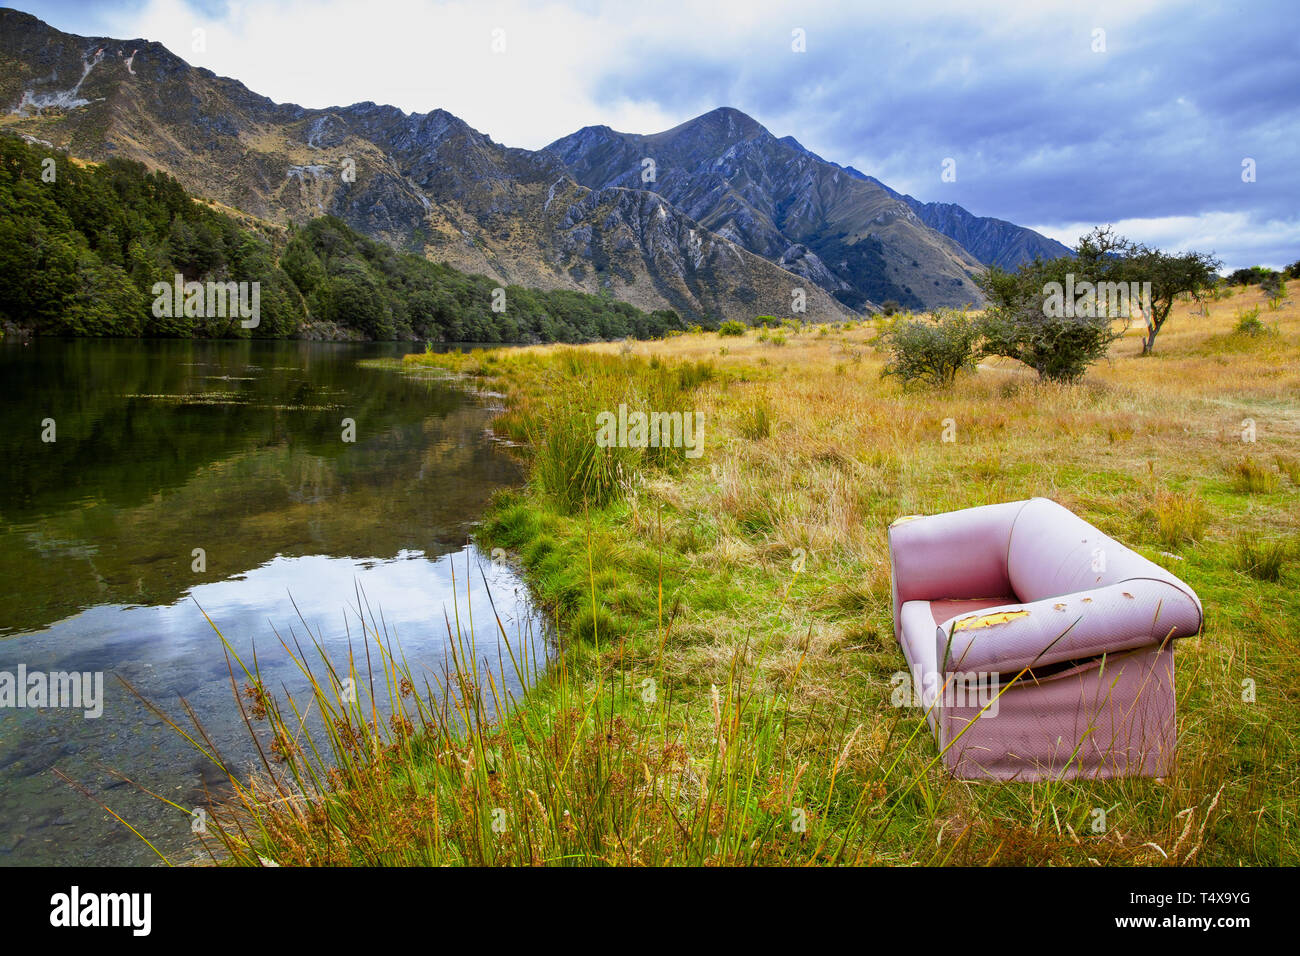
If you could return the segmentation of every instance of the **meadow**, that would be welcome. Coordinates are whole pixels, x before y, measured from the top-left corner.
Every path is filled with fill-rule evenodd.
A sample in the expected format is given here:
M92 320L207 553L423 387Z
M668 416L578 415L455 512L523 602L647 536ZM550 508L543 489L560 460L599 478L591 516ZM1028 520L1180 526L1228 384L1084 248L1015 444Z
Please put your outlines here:
M208 841L214 859L247 864L744 864L1295 865L1298 853L1300 618L1300 307L1248 287L1204 303L1179 302L1149 357L1132 329L1077 386L1047 385L1010 360L986 360L945 389L908 389L884 377L874 321L676 335L663 340L407 356L404 372L449 374L502 400L494 428L527 462L527 483L495 498L479 531L480 546L518 564L562 636L553 657L534 672L537 650L509 645L532 685L511 701L477 670L477 649L465 647L439 688L412 687L399 650L377 622L361 655L330 672L297 650L318 681L313 701L280 701L234 660L252 729L269 743L262 773L241 782ZM1051 497L1190 583L1206 606L1203 633L1177 643L1178 758L1168 778L987 784L956 781L944 772L920 708L896 705L893 678L906 668L893 636L886 530L893 518L1037 496ZM593 441L596 415L619 408L703 413L702 449L601 447ZM324 735L304 741L297 716L310 705L326 716ZM346 667L373 697L346 703L338 691ZM381 720L376 698L395 713Z

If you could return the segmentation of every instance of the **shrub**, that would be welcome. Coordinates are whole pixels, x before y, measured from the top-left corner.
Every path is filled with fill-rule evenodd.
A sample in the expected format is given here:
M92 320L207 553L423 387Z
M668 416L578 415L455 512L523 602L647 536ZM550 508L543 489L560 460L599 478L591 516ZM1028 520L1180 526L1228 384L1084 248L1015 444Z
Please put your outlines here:
M1280 273L1270 273L1260 284L1261 289L1267 297L1269 310L1276 311L1281 305L1287 294L1287 288Z
M1034 369L1042 380L1069 383L1079 382L1090 365L1105 357L1111 344L1123 334L1107 316L1048 316L1031 304L989 309L979 323L978 331L982 338L979 356L997 355L1014 359Z
M718 334L721 336L735 337L744 335L747 327L741 322L734 320L729 320L722 323L718 329Z
M1245 308L1236 312L1236 330L1246 336L1257 336L1264 331L1264 324L1260 320L1260 307L1256 306L1255 308Z
M1259 283L1261 291L1269 298L1273 298L1285 294L1285 284L1282 280L1281 274L1274 272L1270 272L1261 278Z
M1255 336L1265 334L1269 331L1259 319L1260 311L1259 307L1254 307L1248 310L1238 311L1235 332L1244 335Z
M931 319L912 319L899 321L882 330L879 338L880 344L890 355L881 375L897 376L905 385L921 383L936 387L948 387L962 369L973 369L978 328L966 313L954 310L937 310Z

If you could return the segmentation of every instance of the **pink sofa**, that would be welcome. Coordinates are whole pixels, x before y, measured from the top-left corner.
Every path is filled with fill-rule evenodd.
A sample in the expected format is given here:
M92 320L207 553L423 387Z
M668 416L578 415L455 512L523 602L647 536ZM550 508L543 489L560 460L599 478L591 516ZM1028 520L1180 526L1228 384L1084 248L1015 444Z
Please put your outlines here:
M928 516L909 516L894 521L889 530L895 634L909 663L914 702L923 706L947 768L961 779L1029 780L1085 776L1160 776L1172 769L1175 747L1173 639L1197 634L1204 618L1194 591L1169 572L1107 536L1052 500L1036 498Z

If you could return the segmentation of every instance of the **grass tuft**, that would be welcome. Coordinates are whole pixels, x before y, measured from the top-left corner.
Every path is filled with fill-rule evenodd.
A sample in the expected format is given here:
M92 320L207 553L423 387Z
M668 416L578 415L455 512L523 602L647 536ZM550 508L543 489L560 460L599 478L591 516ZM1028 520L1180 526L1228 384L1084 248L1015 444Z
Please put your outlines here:
M752 441L760 440L768 437L771 433L771 412L770 405L764 400L759 400L745 407L742 411L738 426L738 430L742 437Z
M1237 542L1237 567L1251 576L1263 581L1275 583L1281 581L1292 550L1288 541L1278 539L1262 541L1251 535L1241 534Z
M1184 545L1194 543L1200 539L1205 529L1207 514L1203 500L1196 493L1175 493L1160 489L1156 494L1152 511L1160 544L1169 550L1175 550Z
M1278 473L1262 462L1257 461L1249 455L1236 461L1231 470L1233 489L1244 494L1268 494L1278 489Z

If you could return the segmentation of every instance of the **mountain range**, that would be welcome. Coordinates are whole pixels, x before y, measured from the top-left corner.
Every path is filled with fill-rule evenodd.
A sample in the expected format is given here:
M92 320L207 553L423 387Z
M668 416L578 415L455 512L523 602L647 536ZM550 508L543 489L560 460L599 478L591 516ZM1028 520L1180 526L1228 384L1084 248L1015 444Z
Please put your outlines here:
M974 277L990 263L1010 268L1037 255L1049 258L1069 250L1023 226L972 214L953 203L921 203L854 169L823 160L790 137L778 138L738 109L719 108L659 134L641 135L588 126L537 151L502 146L444 110L412 114L370 102L320 110L272 102L236 81L188 64L155 41L83 37L64 33L23 12L2 8L0 19L0 126L92 162L118 155L164 170L197 194L246 214L285 225L332 213L369 236L505 283L601 293L647 309L670 307L692 318L724 319L793 314L802 298L805 318L827 320L871 310L889 300L917 309L982 302Z

